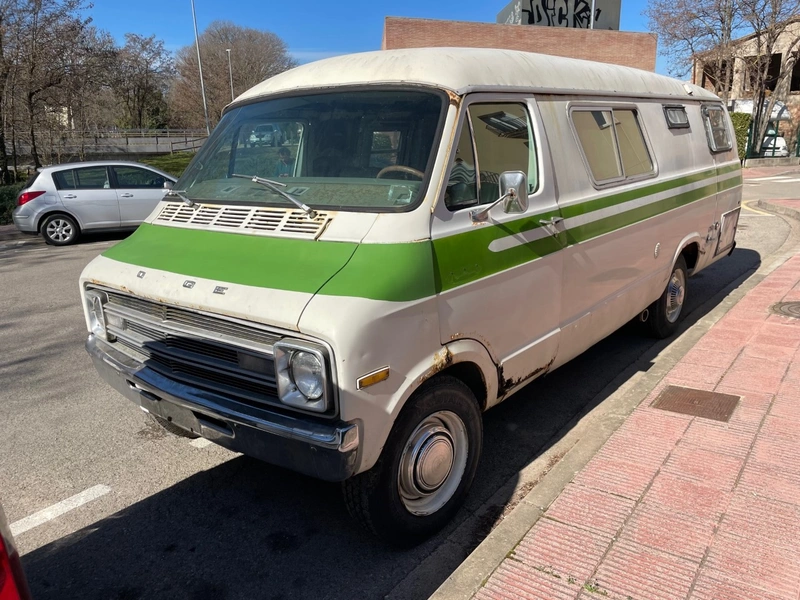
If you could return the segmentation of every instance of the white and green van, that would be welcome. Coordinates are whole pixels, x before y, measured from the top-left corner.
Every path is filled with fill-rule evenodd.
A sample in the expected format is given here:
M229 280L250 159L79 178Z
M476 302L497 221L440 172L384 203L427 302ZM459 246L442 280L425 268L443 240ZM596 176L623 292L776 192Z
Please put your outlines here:
M417 540L440 528L462 504L476 471L482 444L481 413L540 376L560 366L638 315L662 338L675 332L687 293L687 278L732 252L741 198L741 175L729 118L720 99L702 89L654 74L616 66L503 50L438 48L364 53L304 65L258 84L227 107L218 126L177 183L137 232L92 261L80 280L89 335L87 348L103 378L174 433L207 438L228 448L328 481L342 481L347 508L368 528L393 540ZM250 144L251 133L267 122L281 133L277 147Z

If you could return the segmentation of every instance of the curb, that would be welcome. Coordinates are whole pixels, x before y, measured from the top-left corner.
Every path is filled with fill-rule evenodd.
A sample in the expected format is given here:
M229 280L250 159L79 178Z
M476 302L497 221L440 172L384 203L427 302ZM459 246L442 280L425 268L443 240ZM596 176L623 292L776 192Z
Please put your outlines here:
M774 204L768 201L763 200L759 200L755 203L758 207L763 208L775 213L792 218L796 220L800 220L800 211L790 207Z
M19 247L27 245L36 244L42 242L41 238L37 237L29 236L25 236L25 239L17 239L15 240L11 239L6 241L0 239L0 251Z
M524 471L535 470L543 474L531 490L430 597L430 600L470 599L486 582L494 571L539 519L572 479L591 459L634 410L672 369L682 356L692 348L725 314L770 273L794 255L794 250L800 242L800 228L795 224L783 245L764 263L744 273L695 310L701 312L708 304L715 307L690 326L684 326L675 340L656 344L651 351L630 366L602 391L613 390L604 401L590 411L579 415L556 434L557 443L531 463ZM800 221L800 211L759 200L758 206ZM639 370L642 365L651 365L647 371ZM546 465L558 462L548 471Z

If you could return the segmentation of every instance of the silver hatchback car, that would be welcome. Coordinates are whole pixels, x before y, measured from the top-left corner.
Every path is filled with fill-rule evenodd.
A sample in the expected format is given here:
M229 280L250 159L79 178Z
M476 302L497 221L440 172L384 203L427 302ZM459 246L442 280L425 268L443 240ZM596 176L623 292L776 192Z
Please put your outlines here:
M17 198L17 205L12 215L14 223L20 231L33 234L40 233L48 244L67 245L76 242L82 232L132 229L138 226L152 211L176 179L166 173L143 164L131 162L111 162L101 161L63 164L41 168L29 178Z

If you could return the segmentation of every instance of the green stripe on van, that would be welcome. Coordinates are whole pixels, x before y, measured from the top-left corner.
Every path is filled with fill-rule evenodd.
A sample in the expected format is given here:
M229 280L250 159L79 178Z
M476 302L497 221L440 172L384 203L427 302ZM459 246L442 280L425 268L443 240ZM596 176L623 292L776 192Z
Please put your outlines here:
M556 211L524 217L507 223L477 226L469 231L430 241L393 244L362 244L268 237L144 224L129 238L106 251L104 256L124 263L218 281L280 290L391 301L413 301L469 283L548 255L561 249L561 242L567 245L579 243L659 215L741 184L741 175L719 182L713 179L716 169L678 179L608 196L564 209L562 216L570 218L703 180L709 182L702 187L571 228L557 240L552 235L497 252L488 249L493 241L541 228L538 220L560 215ZM731 173L738 168L738 163L719 170Z

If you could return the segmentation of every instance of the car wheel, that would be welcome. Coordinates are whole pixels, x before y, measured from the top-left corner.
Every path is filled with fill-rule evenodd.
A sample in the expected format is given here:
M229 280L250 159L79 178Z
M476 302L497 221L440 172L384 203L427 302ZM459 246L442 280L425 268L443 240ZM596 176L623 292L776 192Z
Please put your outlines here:
M80 235L80 231L76 222L73 218L63 214L55 214L45 218L41 225L40 231L46 243L58 246L63 246L75 243Z
M666 287L660 298L650 306L648 321L651 332L655 337L662 339L669 337L677 330L687 297L687 286L688 278L686 262L683 256L678 257Z
M349 513L366 528L393 544L405 546L419 542L430 536L446 525L463 503L475 475L482 449L482 421L478 402L468 387L457 378L440 376L424 384L414 395L403 409L395 424L379 459L372 469L343 482L344 499Z

